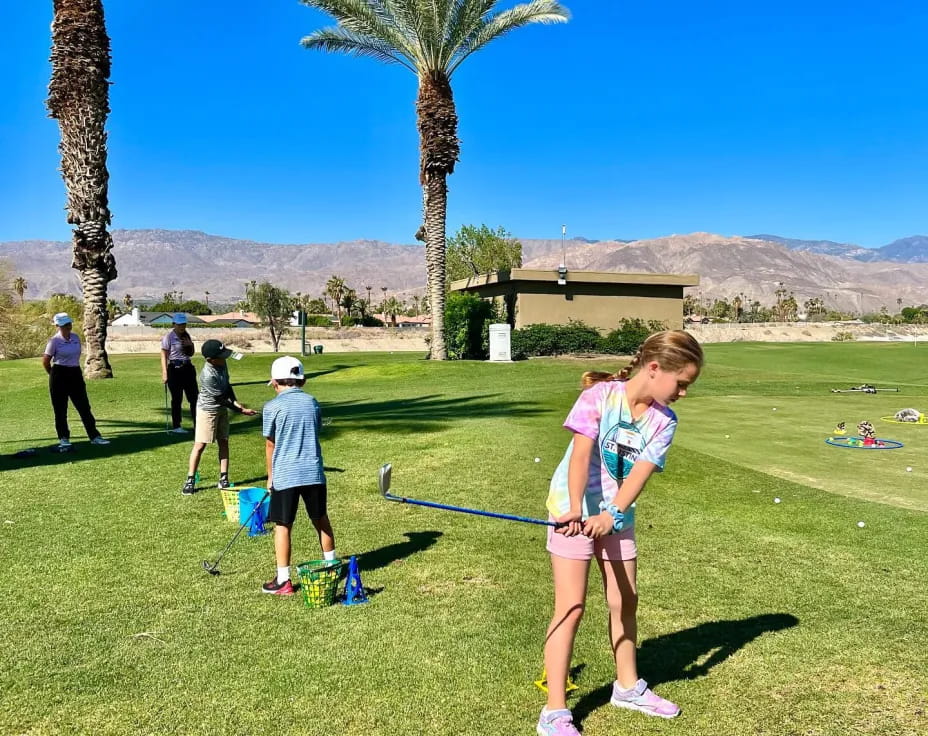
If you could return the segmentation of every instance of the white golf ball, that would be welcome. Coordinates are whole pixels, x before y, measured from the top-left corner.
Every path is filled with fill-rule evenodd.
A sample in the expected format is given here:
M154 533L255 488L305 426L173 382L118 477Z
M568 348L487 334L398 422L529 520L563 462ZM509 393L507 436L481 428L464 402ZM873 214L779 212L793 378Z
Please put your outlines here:
M540 462L540 458L539 457L535 457L534 460L535 463L539 463Z
M778 408L774 407L773 406L772 411L777 411L777 409Z
M856 523L859 528L864 528L865 526L865 522L863 521L860 521Z
M779 497L775 497L777 498L774 498L774 503L778 504L781 503L781 499Z
M727 434L725 436L726 439L730 438L730 436L731 435Z
M906 472L912 472L912 468L913 467L910 466L906 467Z

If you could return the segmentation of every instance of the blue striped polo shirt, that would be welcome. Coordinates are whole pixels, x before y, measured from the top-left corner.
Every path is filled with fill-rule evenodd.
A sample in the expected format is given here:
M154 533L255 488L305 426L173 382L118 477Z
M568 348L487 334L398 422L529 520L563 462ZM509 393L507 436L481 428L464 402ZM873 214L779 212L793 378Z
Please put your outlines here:
M315 398L295 386L282 391L263 407L263 436L273 441L272 470L274 490L281 490L298 486L326 483L319 434L321 423L321 409Z

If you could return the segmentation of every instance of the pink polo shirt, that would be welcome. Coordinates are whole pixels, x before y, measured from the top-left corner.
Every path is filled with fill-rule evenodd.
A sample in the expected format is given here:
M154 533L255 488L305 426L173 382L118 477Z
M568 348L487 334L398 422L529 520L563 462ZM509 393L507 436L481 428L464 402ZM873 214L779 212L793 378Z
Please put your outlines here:
M44 354L49 356L53 365L68 367L79 367L79 361L81 353L81 345L79 337L72 332L67 341L58 333L51 337L46 346Z

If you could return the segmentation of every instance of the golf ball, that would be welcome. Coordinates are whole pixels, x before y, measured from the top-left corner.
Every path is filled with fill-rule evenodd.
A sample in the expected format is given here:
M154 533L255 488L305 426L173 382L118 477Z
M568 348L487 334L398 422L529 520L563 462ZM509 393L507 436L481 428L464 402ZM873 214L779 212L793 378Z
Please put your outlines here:
M912 468L913 467L910 466L906 467L906 472L912 472Z
M778 408L774 407L773 406L772 411L777 411L777 409Z
M726 439L730 438L730 436L731 435L727 434L725 436Z
M865 522L863 521L860 521L856 523L859 528L864 528L865 526Z
M534 460L535 463L539 463L540 462L540 458L539 457L535 457Z
M778 504L781 503L781 499L779 497L775 497L777 498L774 498L774 503Z

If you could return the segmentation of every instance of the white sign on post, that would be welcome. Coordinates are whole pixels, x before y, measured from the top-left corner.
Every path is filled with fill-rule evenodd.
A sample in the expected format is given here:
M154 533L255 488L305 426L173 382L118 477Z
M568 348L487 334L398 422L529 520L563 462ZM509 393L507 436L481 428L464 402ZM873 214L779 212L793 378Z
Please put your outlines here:
M492 362L511 362L511 346L510 337L511 327L507 324L491 324L489 327L489 360Z

